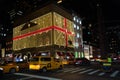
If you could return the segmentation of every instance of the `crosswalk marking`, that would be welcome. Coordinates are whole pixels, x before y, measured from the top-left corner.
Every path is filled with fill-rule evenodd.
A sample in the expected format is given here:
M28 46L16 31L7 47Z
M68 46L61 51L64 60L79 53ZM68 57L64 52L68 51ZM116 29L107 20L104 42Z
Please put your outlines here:
M72 68L74 69L70 69L63 71L66 72L67 72L78 69L80 68Z
M117 70L112 73L111 74L111 75L101 71L102 70L98 69L95 70L91 68L82 68L78 67L80 68L66 68L61 71L63 72L76 73L77 72L79 74L87 73L88 75L92 75L96 73L97 73L98 76L109 75L111 77L116 77L119 72L120 74L120 71Z
M70 72L71 73L73 73L81 71L86 69L87 68L83 68L81 69Z
M81 67L83 68L77 67L73 67L75 68L65 68L61 70L55 71L58 72L62 72L63 73L68 72L72 74L73 73L82 74L86 73L85 74L91 75L95 75L94 74L98 76L105 76L105 75L113 78L120 77L118 76L117 76L120 72L119 70L117 70L109 74L100 70L101 69L87 68ZM34 78L39 78L46 79L50 79L53 80L51 79L57 80L61 80L59 79L54 78L39 76L40 77L36 76L32 77L34 76L29 74L30 75L26 74L21 73L23 74L19 73L14 73L17 75L23 75L27 77L19 79L17 80L25 80L33 77Z
M102 72L98 69L95 70L91 68L67 68L69 69L64 69L66 70L62 72L65 72L74 73L78 72L78 74L88 73L86 74L91 75L92 75L96 73L97 73L98 76L108 75L106 74L108 73ZM117 75L120 71L117 70L112 73L110 74L112 75L108 74L110 77L116 77Z
M78 74L82 74L93 70L94 69L89 69L84 71L83 71Z
M106 73L105 72L101 72L103 73L98 74L98 76L102 76Z
M91 75L101 70L96 70L87 74Z
M81 68L65 68L61 70L56 71L59 72L68 72L80 69Z
M62 70L69 70L74 68L65 68Z
M22 73L15 73L13 74L18 75L30 77L41 79L54 80L63 80L61 79L55 78L43 76L34 75L30 74ZM20 78L20 80L21 80L21 79Z
M111 77L115 77L119 72L120 71L116 71L114 72L109 76Z

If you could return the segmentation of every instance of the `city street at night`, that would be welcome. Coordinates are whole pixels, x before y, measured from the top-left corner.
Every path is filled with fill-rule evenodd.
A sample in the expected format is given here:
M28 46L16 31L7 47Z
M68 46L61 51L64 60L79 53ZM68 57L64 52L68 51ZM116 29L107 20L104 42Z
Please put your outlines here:
M35 71L26 71L26 70L18 72L19 73L9 74L5 74L3 78L1 79L4 80L9 80L7 79L12 80L96 80L94 79L99 80L119 80L120 78L120 70L118 69L114 69L112 72L106 73L102 71L101 72L100 66L97 65L85 66L76 67L72 65L68 65L62 70L57 70L45 72L46 73Z
M0 0L0 80L120 80L120 9L120 0Z

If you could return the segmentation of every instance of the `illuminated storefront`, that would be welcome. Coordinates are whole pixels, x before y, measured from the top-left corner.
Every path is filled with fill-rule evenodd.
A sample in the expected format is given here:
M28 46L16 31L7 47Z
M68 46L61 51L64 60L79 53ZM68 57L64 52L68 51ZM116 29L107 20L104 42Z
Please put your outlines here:
M75 36L73 24L72 17L70 14L65 11L54 5L45 7L46 9L46 10L44 9L42 13L38 16L39 12L38 14L35 14L32 16L37 15L37 18L36 16L31 19L31 17L28 21L27 19L22 22L22 24L18 23L20 24L16 26L15 27L13 30L13 48L15 55L21 54L23 57L29 54L30 55L29 58L37 54L45 53L45 52L51 56L55 56L55 58L57 54L58 55L57 51L65 55L60 55L64 57L65 57L66 53L70 53L70 54L74 53L74 45L75 41L74 39ZM42 9L41 11L38 11L41 13ZM70 15L71 18L69 18ZM52 8L49 8L50 7ZM62 12L64 13L61 13Z

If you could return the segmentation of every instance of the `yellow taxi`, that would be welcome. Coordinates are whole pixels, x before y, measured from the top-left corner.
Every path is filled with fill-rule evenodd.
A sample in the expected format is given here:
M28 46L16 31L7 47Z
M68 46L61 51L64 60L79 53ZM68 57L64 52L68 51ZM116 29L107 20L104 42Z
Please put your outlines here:
M14 73L19 71L19 66L15 65L17 64L12 63L8 63L4 61L0 64L0 68L3 72L4 73Z
M27 69L29 69L29 62L25 61L21 61L19 62L15 62L16 65L18 65L20 70Z
M74 59L63 59L62 62L64 65L70 64L74 64Z
M69 64L68 60L64 59L62 60L62 64L66 65Z
M46 72L47 70L58 69L62 69L63 67L63 65L61 61L56 60L52 57L46 56L36 56L34 57L33 57L29 63L29 69L32 70L42 70L42 72Z

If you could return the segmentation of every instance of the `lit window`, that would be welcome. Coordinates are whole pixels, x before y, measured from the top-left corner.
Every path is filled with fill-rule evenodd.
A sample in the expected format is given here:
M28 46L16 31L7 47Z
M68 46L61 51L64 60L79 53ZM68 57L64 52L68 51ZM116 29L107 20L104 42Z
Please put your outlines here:
M1 33L1 36L3 36L3 33Z
M3 35L6 36L6 34Z
M77 21L78 22L79 22L78 18Z
M77 38L81 37L80 36L78 32L77 34Z
M79 30L79 26L77 26L77 30Z
M76 25L74 23L74 28L76 28Z
M111 50L114 48L110 47Z
M36 20L34 23L37 24Z
M76 48L80 47L79 46L78 42L76 42L75 45Z
M73 20L75 21L76 19L74 16Z
M28 28L29 27L32 25L28 24Z
M2 30L4 29L2 28L1 28Z
M80 24L82 24L82 21L80 19Z
M88 32L89 35L92 33Z

